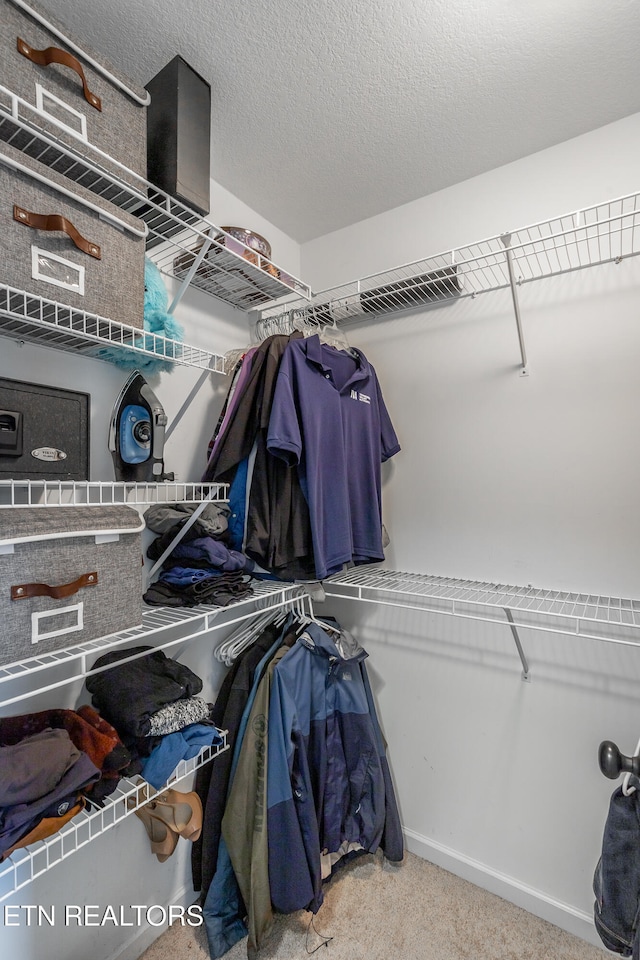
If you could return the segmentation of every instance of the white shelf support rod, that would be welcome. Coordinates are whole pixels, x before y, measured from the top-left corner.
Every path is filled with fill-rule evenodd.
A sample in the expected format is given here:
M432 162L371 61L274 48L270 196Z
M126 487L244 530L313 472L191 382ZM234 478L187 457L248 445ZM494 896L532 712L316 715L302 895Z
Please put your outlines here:
M507 266L517 328L522 364L521 375L524 376L528 375L526 350L524 340L519 304L513 267L511 244L511 233L507 233L501 234L500 238L505 248Z
M530 674L528 662L521 643L512 615L510 608L503 608L510 626L511 631L519 654L523 669L522 674L522 680L525 681L530 682Z
M185 535L201 514L213 498L211 493L207 498L200 502L194 511L177 533L165 550L154 564L147 575L147 584L151 584L154 575L174 549L181 541Z
M211 370L205 369L201 373L181 407L174 417L171 423L165 430L165 442L167 441L186 412L194 399L204 384L210 378Z
M193 277L200 266L210 247L213 239L212 234L214 231L213 225L206 232L208 239L204 240L189 270L183 280L167 312L172 315L180 301L184 295Z
M184 278L167 312L172 315L186 291L192 279L211 246L213 226L206 232L209 239L204 241L187 274ZM171 435L182 418L195 397L209 377L210 371L204 370L171 423L165 431L165 442Z

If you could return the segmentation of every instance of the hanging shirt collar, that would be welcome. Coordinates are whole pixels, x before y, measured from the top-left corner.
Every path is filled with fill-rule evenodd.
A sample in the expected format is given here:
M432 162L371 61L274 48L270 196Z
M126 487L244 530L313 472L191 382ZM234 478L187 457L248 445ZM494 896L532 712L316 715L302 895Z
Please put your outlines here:
M325 351L318 335L316 334L303 340L302 347L308 361L319 369L325 375L333 372L332 366L328 361L330 350ZM367 379L370 375L370 365L363 353L357 348L351 347L353 358L356 362L356 368L342 388L343 390L352 383L358 382Z

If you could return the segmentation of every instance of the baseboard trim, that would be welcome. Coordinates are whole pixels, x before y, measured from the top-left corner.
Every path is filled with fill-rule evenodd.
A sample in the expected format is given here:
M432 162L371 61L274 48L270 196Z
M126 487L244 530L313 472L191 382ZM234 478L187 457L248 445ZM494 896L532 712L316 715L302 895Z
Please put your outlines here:
M512 877L495 870L487 865L405 827L403 831L407 850L463 879L512 903L601 949L606 953L594 927L592 916ZM106 960L135 960L168 928L167 924L157 927L143 926L137 929L130 939ZM172 897L172 903L186 907L193 903L195 898L192 887L188 883Z
M111 954L106 960L137 960L146 949L163 933L168 929L168 923L159 926L141 925L132 935L125 944L118 947L115 953ZM191 884L187 884L172 896L171 904L186 908L195 902L196 895ZM169 904L162 905L167 909Z
M404 832L406 848L418 856L512 903L578 937L597 947L604 948L594 928L592 916L570 905L551 897L544 893L490 867L405 827Z

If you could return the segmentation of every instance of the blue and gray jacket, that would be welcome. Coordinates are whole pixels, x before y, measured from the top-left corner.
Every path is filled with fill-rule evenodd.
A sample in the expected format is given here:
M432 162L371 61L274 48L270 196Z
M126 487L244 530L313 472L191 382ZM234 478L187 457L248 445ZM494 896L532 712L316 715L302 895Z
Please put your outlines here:
M595 870L593 884L595 896L594 913L595 927L604 945L611 951L636 960L640 959L640 829L640 782L633 776L630 781L635 789L628 794L624 793L622 787L618 787L611 798L603 836L602 853Z
M365 667L366 652L345 632L328 633L313 621L275 669L270 700L268 758L267 802L270 892L274 909L287 913L301 909L318 910L323 900L322 881L344 854L360 849L373 854L380 846L388 859L398 861L403 858L403 843L399 816L382 738Z

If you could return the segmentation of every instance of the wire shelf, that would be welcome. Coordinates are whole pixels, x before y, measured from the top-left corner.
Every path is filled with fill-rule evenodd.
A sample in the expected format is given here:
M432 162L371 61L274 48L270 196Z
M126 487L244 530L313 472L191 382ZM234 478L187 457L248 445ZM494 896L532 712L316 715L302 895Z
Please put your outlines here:
M258 336L289 331L298 324L354 323L405 310L451 302L455 300L509 287L510 281L507 259L507 247L512 258L516 284L520 285L535 280L575 271L604 263L616 262L640 254L640 194L632 194L407 264L316 293L309 302L294 301L286 306L275 305L262 309L258 324Z
M275 581L251 581L252 594L225 607L202 604L192 608L144 607L141 624L121 632L0 666L0 707L6 707L41 694L61 689L84 679L88 676L102 672L109 667L93 668L94 660L107 651L131 643L139 644L154 639L154 649L167 650L215 630L224 628L254 616L257 609L262 611L279 609L299 596L299 586ZM71 665L74 671L48 684L39 684L37 690L25 689L13 696L2 696L3 684L25 679L33 675ZM144 657L146 652L120 658L118 663L122 664Z
M148 332L19 290L0 283L0 334L16 340L40 343L63 351L78 352L96 359L107 359L101 355L101 348L117 346L145 356L158 357L183 365L209 370L216 373L225 373L225 360L223 356Z
M208 294L246 311L291 295L308 298L312 293L306 284L244 245L240 254L225 248L225 242L230 239L236 247L239 242L229 237L218 227L121 164L87 141L79 141L78 152L56 138L47 125L46 117L33 106L4 87L0 85L0 139L144 221L149 229L147 252L163 272L179 279L186 278L202 244L210 245L208 254L190 278L190 283Z
M66 481L40 480L0 480L0 509L5 507L28 506L38 507L92 505L111 505L115 504L142 505L160 503L190 503L208 500L219 502L227 500L228 484L212 484L169 482L156 483L138 482Z
M102 808L81 810L57 832L50 837L14 851L0 866L0 901L4 900L52 868L143 807L155 794L152 788L148 787L142 779L136 781L121 779L115 791L106 800ZM222 740L222 744L204 747L197 756L189 760L181 760L165 787L169 787L214 759L229 748L226 731L218 730Z
M449 615L504 624L510 621L515 626L631 645L640 645L640 600L626 599L589 594L464 580L378 569L365 571L356 568L327 579L324 583L326 595ZM504 613L508 610L512 616L506 622Z

